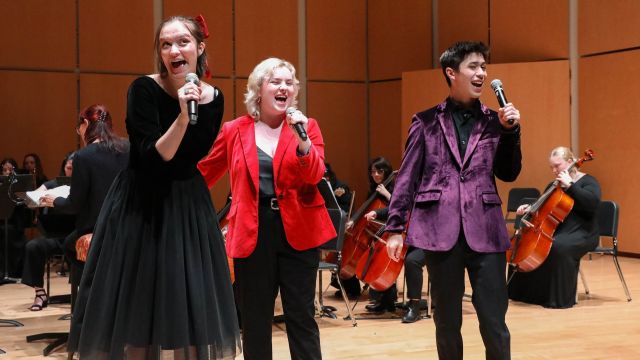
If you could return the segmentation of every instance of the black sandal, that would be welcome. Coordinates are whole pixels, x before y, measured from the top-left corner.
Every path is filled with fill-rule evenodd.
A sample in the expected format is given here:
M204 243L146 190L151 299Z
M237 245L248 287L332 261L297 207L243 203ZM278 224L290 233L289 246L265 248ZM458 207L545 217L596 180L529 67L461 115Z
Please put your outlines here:
M36 293L35 297L34 302L30 307L29 309L32 311L40 311L48 306L48 298L47 294L44 289L36 289ZM40 303L37 301L40 300Z

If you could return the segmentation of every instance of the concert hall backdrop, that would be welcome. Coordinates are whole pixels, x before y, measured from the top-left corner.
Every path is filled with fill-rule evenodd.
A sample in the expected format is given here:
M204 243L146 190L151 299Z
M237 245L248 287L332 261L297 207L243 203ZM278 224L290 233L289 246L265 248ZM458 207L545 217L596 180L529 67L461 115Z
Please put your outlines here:
M491 46L489 76L482 100L497 109L497 102L488 82L494 78L502 79L507 97L522 113L523 172L515 183L498 185L504 204L510 187L543 187L553 179L547 163L548 152L557 145L569 145L580 154L586 147L594 149L597 158L582 168L602 182L603 198L617 201L621 205L620 250L640 256L640 202L640 183L637 101L640 94L640 33L637 24L640 14L640 0L314 0L91 0L25 0L0 2L0 31L5 34L0 59L0 157L14 156L20 164L25 153L36 152L41 156L47 176L55 177L64 154L80 145L74 128L78 110L92 103L104 103L111 109L118 134L126 135L124 123L127 85L137 76L154 72L153 38L156 25L166 16L174 14L205 15L212 36L206 41L212 78L207 80L222 89L226 100L224 121L244 114L243 95L248 74L259 61L272 55L290 60L297 68L302 87L300 109L319 121L326 145L326 157L340 178L356 190L356 206L366 199L369 158L385 155L398 168L411 115L445 99L448 90L437 61L441 51L457 40L481 40ZM211 191L215 204L221 207L229 187L224 180Z

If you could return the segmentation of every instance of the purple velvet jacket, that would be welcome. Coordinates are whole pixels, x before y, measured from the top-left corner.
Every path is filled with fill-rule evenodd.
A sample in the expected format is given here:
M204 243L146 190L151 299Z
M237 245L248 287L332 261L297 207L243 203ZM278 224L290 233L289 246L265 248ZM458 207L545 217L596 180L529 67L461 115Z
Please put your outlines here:
M475 252L505 252L510 246L501 206L501 200L496 190L495 177L508 182L515 180L521 171L520 127L510 131L503 130L497 113L483 105L471 133L464 158L460 156L455 127L449 106L446 101L435 107L414 115L389 210L386 232L402 232L410 216L405 243L420 248L435 251L448 251L456 244L462 226L468 244Z

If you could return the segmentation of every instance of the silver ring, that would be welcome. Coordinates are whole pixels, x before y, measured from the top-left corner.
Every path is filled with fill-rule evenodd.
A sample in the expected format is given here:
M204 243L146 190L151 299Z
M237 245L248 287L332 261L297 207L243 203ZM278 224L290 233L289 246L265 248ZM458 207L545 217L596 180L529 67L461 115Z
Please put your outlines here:
M190 94L190 89L186 89L185 92L186 95Z

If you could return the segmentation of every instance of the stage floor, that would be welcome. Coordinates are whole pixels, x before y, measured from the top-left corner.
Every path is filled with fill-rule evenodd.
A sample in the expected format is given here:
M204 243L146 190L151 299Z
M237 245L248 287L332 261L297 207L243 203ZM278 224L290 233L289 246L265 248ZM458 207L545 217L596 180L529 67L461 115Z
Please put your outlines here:
M640 359L640 259L620 258L621 267L634 300L628 303L610 256L594 255L592 260L583 259L582 266L591 294L585 295L583 285L579 280L579 304L572 309L554 310L510 301L507 321L512 337L512 359ZM364 293L354 311L358 320L357 328L343 318L347 313L344 303L334 296L335 289L329 287L325 292L323 303L337 307L338 319L317 318L321 331L323 359L437 359L433 319L424 319L412 324L401 324L402 312L367 317L363 306L367 304L367 297ZM20 320L24 327L0 327L0 349L7 352L0 359L43 359L42 351L47 342L26 343L25 336L36 333L68 331L70 321L57 319L71 310L69 305L52 305L39 312L30 312L27 307L32 303L34 291L20 283L0 286L0 319ZM484 350L474 309L470 301L463 302L463 333L465 359L484 359ZM284 324L276 323L273 328L274 359L290 359ZM53 276L52 281L52 295L70 293L66 277ZM66 349L62 345L47 358L66 359ZM329 276L326 272L322 279L325 286L329 283ZM398 286L402 300L402 284ZM278 302L276 313L281 312ZM467 284L467 293L472 291Z

